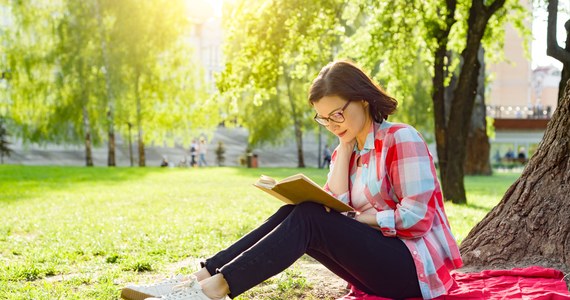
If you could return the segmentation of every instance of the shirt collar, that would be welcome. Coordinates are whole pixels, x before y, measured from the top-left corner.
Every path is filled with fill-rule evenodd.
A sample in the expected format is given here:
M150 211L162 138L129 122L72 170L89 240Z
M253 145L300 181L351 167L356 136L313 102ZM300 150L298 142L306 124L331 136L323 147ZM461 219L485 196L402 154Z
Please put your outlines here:
M388 122L384 120L380 125L380 123L372 122L370 126L369 131L365 140L365 142L362 150L358 150L358 146L359 145L355 144L355 151L358 152L366 152L375 149L375 141L376 139L380 139L382 138L381 133L381 126Z

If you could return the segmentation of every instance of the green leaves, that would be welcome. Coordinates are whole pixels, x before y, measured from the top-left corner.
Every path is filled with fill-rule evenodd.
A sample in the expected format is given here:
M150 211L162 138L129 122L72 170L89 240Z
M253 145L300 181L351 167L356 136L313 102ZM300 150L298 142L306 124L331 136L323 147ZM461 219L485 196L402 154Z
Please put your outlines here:
M87 131L96 145L106 140L109 125L115 125L119 133L127 133L126 123L135 121L136 97L141 101L142 125L145 139L158 143L190 142L189 130L214 127L218 120L216 107L206 94L201 70L197 62L193 61L194 52L187 40L192 27L187 17L187 4L184 0L122 1L98 0L79 1L63 0L57 2L42 0L37 1L10 2L8 13L13 25L1 32L7 60L0 61L2 70L11 70L7 88L2 90L9 103L0 102L1 106L5 106L17 129L14 134L29 142L83 143ZM108 118L109 112L115 118Z

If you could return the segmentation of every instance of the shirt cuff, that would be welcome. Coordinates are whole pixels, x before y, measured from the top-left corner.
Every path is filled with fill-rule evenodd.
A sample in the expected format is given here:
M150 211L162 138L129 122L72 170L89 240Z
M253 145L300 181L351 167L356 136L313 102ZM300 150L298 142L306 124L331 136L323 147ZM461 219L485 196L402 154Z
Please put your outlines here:
M376 217L377 222L384 236L396 236L395 221L395 215L393 210L383 210L385 211L381 211L377 212Z

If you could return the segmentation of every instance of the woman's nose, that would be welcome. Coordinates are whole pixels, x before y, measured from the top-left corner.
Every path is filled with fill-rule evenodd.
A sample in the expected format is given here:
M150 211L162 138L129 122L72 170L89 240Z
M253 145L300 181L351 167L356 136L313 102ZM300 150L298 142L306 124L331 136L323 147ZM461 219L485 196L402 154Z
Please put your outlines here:
M329 122L328 126L327 124L327 129L331 131L333 131L339 127L339 125L337 123L333 122Z

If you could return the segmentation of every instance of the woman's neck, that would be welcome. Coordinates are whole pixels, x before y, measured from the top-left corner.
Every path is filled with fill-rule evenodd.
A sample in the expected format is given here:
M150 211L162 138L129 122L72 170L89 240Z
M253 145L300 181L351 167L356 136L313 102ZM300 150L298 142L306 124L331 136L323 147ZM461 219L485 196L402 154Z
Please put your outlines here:
M364 146L367 136L370 130L370 127L372 123L372 119L370 117L368 115L365 123L361 131L362 132L359 132L356 138L358 150L362 150Z

